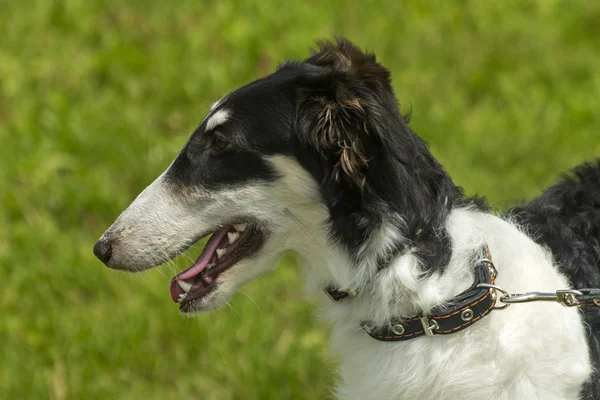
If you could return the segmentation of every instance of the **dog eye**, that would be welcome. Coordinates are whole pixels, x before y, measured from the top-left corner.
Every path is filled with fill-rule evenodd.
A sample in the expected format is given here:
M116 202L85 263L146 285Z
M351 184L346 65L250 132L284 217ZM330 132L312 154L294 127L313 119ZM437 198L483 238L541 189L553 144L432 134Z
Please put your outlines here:
M218 137L215 137L213 143L214 147L218 149L219 150L224 150L228 149L232 147L232 144Z

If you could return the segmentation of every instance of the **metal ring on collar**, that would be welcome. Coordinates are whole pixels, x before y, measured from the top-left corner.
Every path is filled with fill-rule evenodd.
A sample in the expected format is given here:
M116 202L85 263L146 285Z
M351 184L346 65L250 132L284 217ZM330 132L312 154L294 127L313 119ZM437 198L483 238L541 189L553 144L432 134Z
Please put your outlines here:
M392 330L395 334L400 336L404 334L405 333L405 329L403 325L401 324L395 324L392 326Z
M474 316L474 312L469 308L466 309L461 312L461 319L466 322L468 322L472 320Z
M499 296L496 294L498 293L502 294L502 297L497 297L497 299L501 302L503 302L503 306L498 307L495 304L494 309L498 309L498 310L507 308L511 304L505 303L504 304L503 299L510 297L510 294L500 287L496 285L492 284L485 283L481 283L477 285L477 287L493 289L496 293L495 296Z

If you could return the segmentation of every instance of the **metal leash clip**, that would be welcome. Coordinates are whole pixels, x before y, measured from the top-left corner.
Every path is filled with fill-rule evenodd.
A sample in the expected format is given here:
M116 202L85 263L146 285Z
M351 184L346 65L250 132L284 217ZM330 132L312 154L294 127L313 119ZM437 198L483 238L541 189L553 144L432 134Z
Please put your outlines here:
M564 290L558 290L554 293L550 292L529 292L521 294L510 294L500 287L492 284L481 283L477 286L479 287L492 289L499 293L498 299L507 306L511 304L542 301L551 302L557 302L566 307L578 307L582 305L576 296L581 296L584 294L577 290L570 289ZM506 307L497 307L501 309Z

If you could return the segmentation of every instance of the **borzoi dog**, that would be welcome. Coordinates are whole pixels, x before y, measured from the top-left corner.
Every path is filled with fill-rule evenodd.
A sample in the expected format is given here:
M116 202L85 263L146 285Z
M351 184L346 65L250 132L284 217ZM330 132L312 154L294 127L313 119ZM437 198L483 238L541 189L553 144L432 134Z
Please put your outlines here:
M600 162L583 164L532 202L495 216L480 198L467 198L429 151L427 145L408 127L408 118L400 113L387 70L370 54L341 38L333 42L322 42L305 61L286 61L273 74L240 87L216 103L166 171L141 193L99 240L93 251L108 267L138 272L166 262L206 236L213 234L196 262L172 279L169 292L184 314L208 310L223 306L239 287L275 267L282 254L292 251L304 268L308 293L321 302L323 314L333 325L332 348L341 354L340 378L334 393L341 399L460 399L467 400L600 399L600 292L587 288L600 288Z

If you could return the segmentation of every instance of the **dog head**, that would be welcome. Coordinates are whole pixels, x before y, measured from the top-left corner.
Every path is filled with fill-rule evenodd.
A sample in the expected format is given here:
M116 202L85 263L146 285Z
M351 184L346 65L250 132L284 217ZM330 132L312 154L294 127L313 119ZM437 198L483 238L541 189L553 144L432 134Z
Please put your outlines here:
M185 313L223 305L240 286L272 268L285 251L294 251L301 257L310 258L326 249L336 248L349 265L362 263L399 250L410 239L444 219L451 204L453 187L448 177L429 153L425 144L410 131L396 104L388 71L370 54L364 53L348 41L339 38L335 43L322 42L309 58L301 62L286 62L274 73L233 91L215 104L167 170L145 189L104 234L94 248L95 255L111 268L139 271L153 267L171 259L205 236L213 234L196 263L172 279L171 295Z

